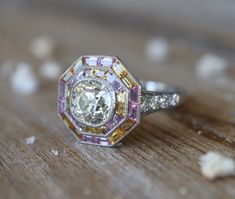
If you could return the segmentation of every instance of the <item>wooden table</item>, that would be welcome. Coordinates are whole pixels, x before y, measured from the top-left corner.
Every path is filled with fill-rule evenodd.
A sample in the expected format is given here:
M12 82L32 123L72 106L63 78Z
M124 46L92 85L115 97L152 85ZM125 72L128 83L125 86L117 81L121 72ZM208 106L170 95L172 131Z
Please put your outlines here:
M120 56L138 78L162 81L183 87L190 94L183 106L169 112L153 114L143 119L141 125L137 128L124 140L122 145L116 148L103 148L79 144L63 125L56 113L57 82L41 80L39 91L31 96L21 96L12 92L7 77L0 77L0 117L1 121L0 134L0 198L62 198L96 198L109 199L168 198L207 199L235 198L235 178L228 177L212 181L205 179L201 174L198 162L201 155L211 150L220 152L225 155L235 158L235 73L233 68L234 62L231 49L219 47L215 48L195 40L185 40L185 43L179 42L181 38L174 34L169 38L172 48L171 58L164 63L157 64L149 63L144 54L145 43L153 35L157 35L157 32L153 33L135 30L125 26L103 23L78 15L69 14L65 12L51 12L38 9L15 10L11 12L0 7L0 63L8 60L23 61L31 63L36 71L42 62L33 57L28 49L32 38L45 34L52 36L57 45L55 59L60 62L64 70L78 57L83 54L108 54ZM195 74L195 65L199 57L207 52L221 52L231 63L226 77L223 81L211 80L200 80ZM25 137L36 136L35 144L29 145L25 144ZM51 150L58 150L58 156L52 153Z

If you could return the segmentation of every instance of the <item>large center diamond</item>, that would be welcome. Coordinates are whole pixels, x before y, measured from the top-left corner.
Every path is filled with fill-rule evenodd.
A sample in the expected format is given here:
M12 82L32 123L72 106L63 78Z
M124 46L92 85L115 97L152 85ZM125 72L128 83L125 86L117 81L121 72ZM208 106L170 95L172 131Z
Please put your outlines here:
M78 121L82 123L93 127L102 125L110 119L114 111L115 105L115 93L113 87L108 83L103 80L96 78L86 78L77 83L72 89L70 105L72 114Z

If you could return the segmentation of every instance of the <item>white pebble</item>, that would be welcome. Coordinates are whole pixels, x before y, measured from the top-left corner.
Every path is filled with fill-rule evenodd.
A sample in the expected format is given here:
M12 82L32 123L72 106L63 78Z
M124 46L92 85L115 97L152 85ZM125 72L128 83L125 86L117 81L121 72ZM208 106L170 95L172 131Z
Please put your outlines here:
M59 154L60 153L56 150L52 149L51 152L54 156L58 156Z
M184 196L185 195L188 193L188 190L184 187L180 188L179 191L180 195Z
M223 58L213 54L206 54L200 58L196 66L196 73L198 78L203 79L219 77L224 75L228 65L228 62Z
M212 180L218 177L228 176L233 175L235 175L235 162L233 159L225 157L225 156L216 152L208 152L200 157L200 161L201 171L204 177L208 178L208 179Z
M201 135L202 133L201 129L200 131L199 129L197 132L198 135Z
M34 39L33 39L30 45L30 48L31 52L36 58L43 59L47 58L52 55L53 52L55 47L54 42L50 37L42 36Z
M161 62L167 59L169 55L169 45L167 40L163 38L154 38L147 42L146 46L145 53L148 59L153 62Z
M25 140L25 141L27 145L31 145L35 143L36 139L36 137L34 136L29 136L31 137L27 137Z
M37 90L38 86L38 82L36 78L30 65L22 62L17 65L15 70L11 77L11 86L13 90L14 91L18 93L24 94L26 95L34 93Z
M53 80L53 79L57 79L60 76L61 72L61 68L58 62L53 61L50 61L43 63L41 67L40 68L40 73L42 77Z

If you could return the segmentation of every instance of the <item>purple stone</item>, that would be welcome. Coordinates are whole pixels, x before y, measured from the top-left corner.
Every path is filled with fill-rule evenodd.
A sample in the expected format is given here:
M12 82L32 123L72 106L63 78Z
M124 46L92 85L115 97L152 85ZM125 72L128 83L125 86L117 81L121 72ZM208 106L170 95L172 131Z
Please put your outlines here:
M120 124L120 123L123 119L124 118L119 115L115 114L113 118L109 121L106 123L106 133L107 133L114 128L119 124Z
M122 84L111 74L107 74L107 80L112 84L115 91L118 92L123 88Z
M136 103L138 102L138 86L134 86L136 87L131 88L130 93L130 100L133 104L133 102Z
M58 95L59 99L63 99L65 95L65 82L63 80L59 80L58 87Z
M116 92L120 92L118 91L122 90L123 87L122 87L121 83L115 80L114 80L112 84L113 84L113 87Z
M107 77L107 80L111 83L113 83L114 79L115 79L114 76L109 73L108 73L106 77Z
M106 133L107 133L112 129L116 126L115 125L113 119L112 119L106 123Z
M117 125L118 124L123 120L123 117L117 114L114 116L114 121L115 119Z
M83 135L82 140L83 141L87 142L91 142L92 140L92 136Z
M58 103L58 113L60 114L64 112L65 110L65 104L66 102L65 101L60 99Z
M112 66L115 61L115 59L111 57L103 57L100 62L101 65L104 66L108 66L106 67Z
M100 138L96 136L92 136L91 142L94 143L99 144L101 140L100 139Z
M96 66L98 63L98 57L86 57L85 59L85 63L90 66Z
M79 138L82 142L84 140L84 136L80 134L79 137Z
M136 121L137 117L137 104L135 104L129 103L129 111L128 112L129 118Z

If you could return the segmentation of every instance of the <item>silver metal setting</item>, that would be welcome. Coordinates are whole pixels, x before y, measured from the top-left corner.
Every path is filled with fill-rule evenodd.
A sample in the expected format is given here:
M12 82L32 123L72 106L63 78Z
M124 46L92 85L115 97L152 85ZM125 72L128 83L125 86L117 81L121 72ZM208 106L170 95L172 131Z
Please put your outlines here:
M159 82L149 81L141 81L142 88L141 99L141 116L144 116L157 111L160 110L165 110L173 108L178 106L182 103L184 96L184 92L179 89L173 86Z

